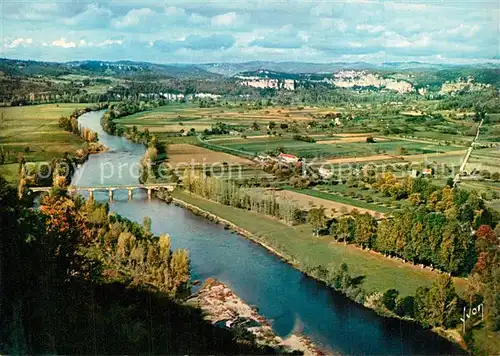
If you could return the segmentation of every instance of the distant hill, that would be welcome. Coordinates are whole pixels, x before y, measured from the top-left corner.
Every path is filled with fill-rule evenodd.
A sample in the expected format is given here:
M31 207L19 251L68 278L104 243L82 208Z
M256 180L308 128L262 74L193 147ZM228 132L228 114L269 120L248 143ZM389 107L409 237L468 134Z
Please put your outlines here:
M346 62L324 63L292 62L251 61L253 62L235 63L209 63L198 66L210 72L228 76L233 76L245 72L252 72L262 70L294 74L304 74L309 73L313 74L328 73L333 73L342 70L347 70L388 71L408 71L412 72L445 70L470 68L483 69L492 69L500 67L498 64L488 63L473 65L437 64L413 61L409 62L385 62L380 64L376 64L363 62Z
M259 69L257 70L240 72L234 75L240 77L256 77L270 79L292 79L297 80L302 79L304 75L302 74L275 71L264 69Z
M32 61L28 60L0 59L0 71L13 76L24 76L43 75L54 76L70 74L93 75L128 77L139 76L143 77L148 76L167 78L198 78L202 79L215 78L220 76L215 73L211 73L196 65L184 64L156 64L144 62L122 61L113 62L89 60L83 61L77 61L62 63Z
M293 74L316 73L331 73L343 69L372 69L376 66L368 63L318 63L296 62L280 62L254 61L253 62L237 63L212 63L199 65L202 68L211 72L227 76L233 76L243 72L249 72L261 70L265 70Z
M332 74L342 70L362 70L372 73L377 73L383 77L394 77L398 73L403 74L407 80L417 87L430 87L436 90L445 82L470 77L476 82L500 86L500 65L491 63L468 65L434 64L418 62L387 62L379 64L360 62L349 63L345 62L331 63L285 62L255 61L240 63L175 64L158 64L146 62L122 61L111 62L107 61L90 60L61 63L11 59L0 59L0 71L12 76L56 76L72 74L120 77L145 81L155 81L166 78L215 80L237 76L253 76L272 79L317 80L332 78Z

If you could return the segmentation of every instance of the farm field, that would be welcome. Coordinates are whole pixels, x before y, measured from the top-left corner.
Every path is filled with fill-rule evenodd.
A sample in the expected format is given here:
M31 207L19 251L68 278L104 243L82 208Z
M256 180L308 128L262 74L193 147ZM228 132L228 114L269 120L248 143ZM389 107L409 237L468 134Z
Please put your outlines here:
M169 123L170 124L159 124L155 125L151 124L142 126L140 126L141 130L148 129L152 133L170 132L174 133L178 133L184 131L188 131L194 128L197 132L201 132L205 130L210 128L212 126L209 124L200 124L196 123L190 124ZM129 127L134 125L125 125Z
M482 190L491 190L495 191L500 192L500 182L484 181L464 180L460 182L460 186L463 187L471 189Z
M257 109L236 106L231 108L225 107L200 108L191 104L184 104L174 103L146 111L123 117L118 120L119 123L128 126L135 125L139 126L156 125L166 125L174 123L181 123L189 129L191 124L209 125L218 121L235 124L250 124L255 121L267 124L270 120L281 122L296 120L299 121L310 121L316 116L325 115L329 113L335 113L337 109L310 107L306 107L303 109L288 107L284 108L273 107Z
M426 269L422 269L406 263L386 258L379 254L362 250L351 245L345 246L340 243L333 243L331 237L312 237L310 225L289 226L279 221L260 214L223 205L200 198L186 192L177 190L172 194L176 198L199 207L233 223L255 235L260 240L285 256L292 259L298 263L300 268L314 261L314 265L335 266L345 262L353 276L365 276L361 286L368 291L384 291L391 288L397 288L402 296L413 295L419 286L429 286L439 274ZM465 280L458 278L454 278L457 289L461 292L465 289Z
M267 138L227 142L225 143L217 142L217 144L227 147L257 154L261 154L267 151L274 151L279 148L282 148L284 152L305 158L319 158L328 159L350 157L371 156L378 155L401 156L400 149L404 149L409 155L416 154L432 154L452 151L457 149L454 147L441 145L427 144L399 140L391 141L383 141L374 143L358 142L344 142L336 144L329 144L319 141L314 143L299 141L287 137Z
M487 203L487 206L491 207L491 208L496 210L496 211L500 212L500 199L496 199L498 200L494 200Z
M370 215L378 217L385 213L388 213L392 210L387 208L373 204L366 203L360 200L324 193L316 189L299 189L288 187L283 190L275 193L283 199L295 201L301 209L308 210L311 204L318 206L324 206L326 209L325 213L330 216L337 216L355 209L362 213L369 213Z
M412 135L418 138L427 139L431 140L446 141L459 145L465 145L473 141L473 136L465 136L454 134L448 134L434 131L424 130L419 131L415 131Z
M317 143L322 144L337 144L355 142L362 143L366 143L367 138L371 136L372 135L362 135L350 136L346 136L334 135L336 136L332 136L330 139L322 140L318 140ZM377 137L376 140L378 142L382 141L386 141L389 139L385 138Z
M249 166L253 166L254 162L248 159L221 152L217 152L201 147L188 144L184 144L171 144L167 146L168 157L168 163L175 166L181 164L190 165L217 164L221 167L225 161L228 164L236 164Z
M414 164L424 162L440 165L445 164L451 167L459 167L463 160L467 150L461 150L459 151L452 151L440 154L418 155L414 155L405 157L405 160Z
M400 140L412 142L418 142L424 144L434 143L435 144L444 144L457 147L457 149L464 148L469 145L472 140L472 137L470 137L470 140L462 141L453 143L446 138L452 137L457 138L457 135L455 135L436 133L436 138L414 137L408 137L392 135L378 137L381 139L386 138L384 139Z
M388 197L383 197L380 193L372 191L365 191L356 187L349 187L345 184L339 184L335 185L321 185L313 188L306 194L313 194L320 197L341 202L362 208L373 210L377 212L386 214L391 212L396 208L401 207L401 202L394 202ZM368 196L374 201L370 202L365 201L367 196Z
M459 157L463 158L467 150L460 150L456 151L451 151L440 153L419 154L402 156L403 155L377 155L362 157L351 157L335 159L329 159L324 162L332 164L341 163L362 162L379 161L383 161L389 163L396 163L413 162L427 160L432 161L436 160L439 162L443 157L447 157L446 159L447 161L449 156L453 162Z
M9 182L14 182L18 180L19 176L19 165L16 163L12 163L10 164L1 164L0 167L0 175L1 175Z
M72 153L83 146L84 140L77 136L65 131L58 127L58 119L62 116L68 116L77 108L83 108L89 106L89 104L49 104L45 105L0 108L1 121L0 124L0 144L6 154L6 163L16 163L21 152L27 162L48 161L55 157L59 157L65 152ZM9 165L0 165L0 172L5 172L9 178L13 178L11 167L5 167Z
M487 170L491 173L496 172L500 172L500 148L496 147L497 148L475 149L473 150L471 155L465 168L466 172L470 172L473 170L480 170L478 171Z

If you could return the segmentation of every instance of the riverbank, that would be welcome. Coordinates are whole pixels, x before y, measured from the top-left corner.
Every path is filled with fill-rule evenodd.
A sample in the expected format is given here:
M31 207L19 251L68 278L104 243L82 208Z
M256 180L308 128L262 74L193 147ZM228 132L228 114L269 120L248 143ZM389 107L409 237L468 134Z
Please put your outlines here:
M395 259L389 259L380 254L372 253L354 246L335 242L328 236L313 237L309 224L293 226L288 225L276 219L253 212L219 204L184 191L176 190L171 196L181 202L189 209L214 221L218 221L246 237L260 244L294 266L311 264L314 258L313 266L321 265L326 267L332 265L337 266L344 262L348 265L350 274L354 277L363 276L363 288L368 292L378 292L397 287L401 296L414 295L419 286L430 286L438 277L439 273L426 269L422 269Z
M203 209L195 205L188 203L184 200L172 197L171 202L194 213L195 214L202 217L206 219L225 226L225 228L230 229L238 234L247 238L251 240L259 245L263 247L267 250L272 253L283 261L290 264L298 269L298 262L292 259L275 249L269 245L263 242L256 236L249 231L242 228L236 225L230 221Z
M182 191L174 191L173 196L173 203L189 210L202 217L220 224L251 240L302 272L319 281L326 282L320 278L305 271L304 264L314 253L316 264L321 264L327 266L332 263L338 264L346 262L353 277L359 277L359 271L364 271L363 278L363 287L367 295L393 288L397 288L402 295L412 295L419 285L429 285L437 277L437 273L409 267L398 261L388 260L381 256L361 251L352 246L340 244L333 244L322 238L307 238L305 233L310 234L310 230L303 228L291 227L280 222L262 215L225 206L212 202ZM397 318L397 316L366 301L361 303L365 307L373 310L383 317ZM445 336L448 340L457 343L463 348L465 344L454 332L432 330L441 336ZM371 274L362 268L371 268Z
M323 355L308 339L301 335L293 334L284 339L275 334L271 326L265 318L258 314L257 310L251 307L241 299L226 285L213 279L208 279L198 292L189 297L186 303L194 305L198 307L203 311L206 320L210 321L215 326L231 330L237 328L242 328L250 333L254 335L256 342L260 344L270 346L276 349L282 349L287 352L300 351L306 356Z

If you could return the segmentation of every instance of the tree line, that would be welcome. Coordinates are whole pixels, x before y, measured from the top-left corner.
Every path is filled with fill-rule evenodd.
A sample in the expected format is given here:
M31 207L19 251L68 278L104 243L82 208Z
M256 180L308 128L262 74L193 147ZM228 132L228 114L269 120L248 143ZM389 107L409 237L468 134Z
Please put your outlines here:
M92 107L88 107L81 109L75 109L73 113L69 116L61 116L58 121L58 126L64 130L80 136L87 142L98 142L98 134L92 130L84 127L81 127L78 122L78 117L83 114L95 110L100 110L105 108L109 105L105 104L97 104L97 106Z
M253 211L278 218L290 224L300 223L307 220L312 226L314 235L329 234L337 240L346 243L353 243L363 248L369 248L389 256L396 256L413 263L426 265L454 275L466 275L470 273L478 258L475 242L475 230L484 225L495 226L499 221L498 216L488 210L482 200L475 194L447 186L441 189L432 187L418 179L409 178L401 187L394 184L389 184L390 189L416 191L423 197L417 205L410 199L403 209L396 211L386 219L379 220L367 213L361 214L354 210L351 214L333 218L327 218L324 207L313 206L306 212L298 208L295 203L278 199L273 191L257 190L231 181L219 179L194 170L186 170L182 180L184 188L190 192L222 204Z
M340 217L332 221L329 227L325 221L317 227L325 232L328 227L328 232L338 240L347 243L354 243L362 247L373 249L387 255L400 257L415 264L420 263L456 275L467 275L471 270L478 257L474 241L475 230L484 225L495 226L499 220L497 214L486 207L484 201L474 193L447 186L441 189L428 187L427 184L419 185L422 180L406 179L413 188L419 191L418 186L427 188L417 193L413 193L408 197L406 206L402 209L394 212L388 218L377 222L370 214L360 214L356 213ZM395 194L405 189L405 185L389 184L385 187Z
M192 193L219 203L237 208L253 211L278 218L289 224L296 224L304 221L304 212L299 209L294 203L286 200L278 200L277 196L271 191L257 190L243 186L231 181L208 176L205 173L194 170L186 169L182 178L183 187L187 190Z
M101 123L103 130L112 135L122 136L134 142L143 144L147 147L146 151L140 162L141 166L141 174L139 179L142 183L147 181L151 172L156 178L162 168L161 163L167 159L167 154L166 145L160 143L156 135L152 135L147 128L140 132L134 124L132 127L126 127L116 122L119 118L166 104L164 101L150 101L146 102L140 101L125 101L110 106L103 116Z
M494 345L478 343L474 338L473 329L483 328L490 339L495 339L500 328L500 302L498 286L500 286L500 224L494 231L490 225L481 225L473 234L468 230L465 239L472 244L472 256L464 256L462 251L455 255L454 249L462 250L458 242L454 245L443 242L439 252L445 256L456 256L471 257L470 263L473 267L467 279L466 291L461 297L457 294L452 277L447 274L442 274L429 286L422 286L417 289L414 295L400 296L398 289L389 289L382 293L378 291L368 293L360 287L361 276L355 277L349 274L347 265L334 266L308 265L303 266L304 272L323 281L331 287L341 292L353 300L375 310L380 314L411 319L426 327L437 327L452 328L462 323L464 307L469 312L482 303L484 310L484 322L478 325L479 317L467 319L465 341L475 352L490 354L495 352ZM374 219L367 214L354 214L354 217L344 216L331 226L337 239L347 241L358 234L366 238L375 232L375 224L370 228L368 223ZM392 229L388 227L394 223L388 219L379 223L386 225L380 229L391 229L393 233L387 236L403 245L409 242L399 238L408 234L414 235L426 233L422 231L415 231L408 225L395 225ZM324 222L323 207L310 209L315 212L308 217L316 215ZM433 250L435 244L424 241L419 248ZM444 232L442 239L446 240L448 233ZM451 263L453 259L443 260ZM363 238L357 242L364 243Z

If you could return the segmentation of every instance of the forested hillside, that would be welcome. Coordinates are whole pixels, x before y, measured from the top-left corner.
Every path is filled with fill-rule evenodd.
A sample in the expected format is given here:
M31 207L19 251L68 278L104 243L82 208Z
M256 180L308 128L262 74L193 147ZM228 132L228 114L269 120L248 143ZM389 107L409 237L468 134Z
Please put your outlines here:
M30 202L18 201L16 189L7 185L4 179L0 176L0 354L140 354L272 354L275 350L258 347L245 335L235 336L226 330L216 328L204 321L200 310L183 304L182 299L189 291L189 258L185 250L171 251L169 235L156 237L149 231L150 221L146 218L142 226L108 213L108 206L79 198L71 199L65 196L64 191L55 190L41 200L39 210L30 209Z

